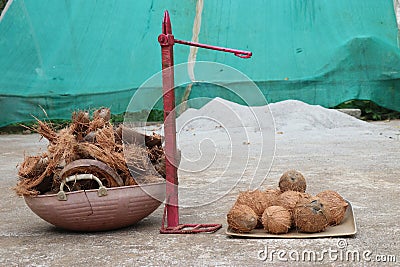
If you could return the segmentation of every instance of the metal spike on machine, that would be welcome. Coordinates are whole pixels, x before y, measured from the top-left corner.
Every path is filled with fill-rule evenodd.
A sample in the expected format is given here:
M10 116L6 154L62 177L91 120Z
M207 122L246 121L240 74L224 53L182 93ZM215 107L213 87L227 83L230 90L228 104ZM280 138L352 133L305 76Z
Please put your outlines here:
M176 158L177 153L176 140L176 123L175 104L174 81L174 69L173 46L176 43L208 49L231 53L241 58L251 58L252 52L233 49L185 41L174 39L172 32L171 22L168 11L165 11L162 26L162 32L158 37L158 42L160 43L162 56L162 83L163 91L164 113L165 149L166 159L166 203L160 233L165 234L187 234L205 232L214 232L221 228L222 224L179 224L178 182ZM167 227L165 227L165 219L167 219Z

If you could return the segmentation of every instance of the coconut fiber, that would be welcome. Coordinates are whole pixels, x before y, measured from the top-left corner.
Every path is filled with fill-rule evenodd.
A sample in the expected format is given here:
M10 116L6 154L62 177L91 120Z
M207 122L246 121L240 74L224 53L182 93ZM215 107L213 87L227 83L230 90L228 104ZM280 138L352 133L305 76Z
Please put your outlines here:
M111 187L129 185L134 185L138 183L148 183L160 181L160 174L165 177L165 160L164 153L161 143L161 136L155 134L147 136L130 129L120 126L116 129L110 122L110 109L102 108L93 112L92 116L86 111L73 112L71 123L59 131L54 130L52 124L37 119L38 127L34 130L49 141L47 151L39 155L26 156L20 165L18 173L19 181L14 189L18 195L35 195L49 193L57 193L62 179L69 175L80 173L90 173L94 175L100 175L100 179L106 187ZM69 190L92 189L99 186L92 181L76 181L68 186ZM89 159L102 162L99 164L89 164L76 166L73 170L63 171L65 167L69 167L75 162L84 159ZM142 136L145 141L141 143L134 140L123 140L122 135L123 130L135 136ZM106 169L110 169L116 175L106 175L98 168L107 164ZM120 179L115 180L118 175Z

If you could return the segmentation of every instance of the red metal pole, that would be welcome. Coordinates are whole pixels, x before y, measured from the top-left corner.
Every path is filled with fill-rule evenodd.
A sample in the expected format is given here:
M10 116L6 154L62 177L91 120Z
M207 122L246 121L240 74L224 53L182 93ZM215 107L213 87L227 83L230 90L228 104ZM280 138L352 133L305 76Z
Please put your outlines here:
M166 204L160 233L168 233L175 234L209 232L214 232L221 228L222 224L179 224L178 188L178 183L176 157L177 153L176 140L176 122L175 105L174 82L174 70L173 45L176 43L209 49L232 53L237 56L243 58L251 58L252 52L227 48L179 40L174 39L169 14L165 10L162 26L162 34L159 35L158 42L160 43L162 56L162 77L163 91L164 113L165 154L166 156ZM166 216L168 226L166 229L163 222Z
M166 165L166 203L167 221L168 227L175 227L179 225L178 193L178 184L176 160L176 122L175 105L174 82L174 64L173 53L174 37L172 34L172 28L168 11L165 11L162 26L162 34L159 35L158 40L161 46L162 60L162 73L164 112L164 125L165 143Z

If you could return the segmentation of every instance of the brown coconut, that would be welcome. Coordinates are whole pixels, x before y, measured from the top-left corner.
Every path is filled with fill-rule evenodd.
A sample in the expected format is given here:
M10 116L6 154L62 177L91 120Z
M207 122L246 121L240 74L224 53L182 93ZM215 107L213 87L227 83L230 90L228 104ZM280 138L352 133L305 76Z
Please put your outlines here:
M262 191L261 191L257 189L256 190L250 191L246 191L240 192L240 193L236 201L236 204L245 205L249 206L257 215L259 217L261 217L265 209L268 204L266 200L265 195Z
M312 233L324 231L329 224L330 218L329 210L323 203L320 199L316 197L310 198L304 198L299 202L294 210L293 219L294 217L294 223L297 228L302 232Z
M267 202L265 206L268 207L277 205L277 202L279 197L281 193L280 189L268 189L263 192L264 194L264 198L266 203Z
M300 201L304 198L311 198L311 195L307 194L308 193L303 193L296 191L292 191L288 190L290 191L286 191L279 195L278 199L277 200L277 205L281 206L285 208L290 212L292 213L295 208Z
M258 222L258 217L256 213L249 206L245 205L235 204L228 213L227 216L227 222L229 226L233 231L240 232L249 232L255 228Z
M290 190L294 191L303 192L303 194L306 190L306 181L303 175L299 172L295 170L289 170L284 173L281 177L279 183L279 187L282 192L284 192Z
M291 214L286 208L279 206L269 206L264 212L262 216L262 223L266 231L273 234L280 234L287 233L291 226L292 222Z
M329 224L332 225L336 225L340 224L343 220L348 206L348 204L337 192L330 190L326 190L317 194L317 195L325 205L325 208L329 209L331 217L330 218Z

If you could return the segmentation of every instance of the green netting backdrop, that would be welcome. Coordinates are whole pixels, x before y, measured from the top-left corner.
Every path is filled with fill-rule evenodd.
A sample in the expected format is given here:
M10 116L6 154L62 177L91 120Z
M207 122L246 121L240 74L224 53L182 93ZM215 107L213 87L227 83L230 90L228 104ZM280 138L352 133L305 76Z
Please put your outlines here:
M174 36L179 39L190 40L196 11L196 0L175 1L125 0L114 1L78 0L10 0L9 8L1 15L0 27L0 126L32 119L30 114L43 118L42 107L52 119L69 118L72 110L109 106L114 114L124 112L134 91L146 80L161 69L160 47L157 41L164 10L170 10ZM330 107L351 99L366 99L391 109L400 110L400 52L397 41L398 32L392 0L297 0L256 0L252 1L236 0L204 0L199 42L253 51L254 56L250 59L240 59L230 54L202 49L198 51L197 60L218 62L237 68L256 82L269 102L294 99ZM200 83L195 85L190 96L229 97L220 87L214 88ZM187 62L189 47L175 44L175 63ZM178 90L177 100L181 99L184 90ZM161 90L149 90L149 93L161 94Z

